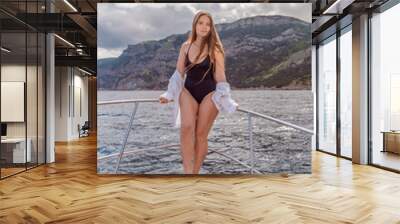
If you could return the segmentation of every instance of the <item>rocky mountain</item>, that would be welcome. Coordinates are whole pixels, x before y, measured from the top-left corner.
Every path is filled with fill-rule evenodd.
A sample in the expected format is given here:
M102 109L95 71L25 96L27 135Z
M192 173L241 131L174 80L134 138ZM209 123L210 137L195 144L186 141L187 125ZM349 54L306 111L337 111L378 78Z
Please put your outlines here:
M216 26L225 50L226 76L233 88L268 88L291 89L311 89L311 36L310 23L290 17L282 16L255 16L241 19L231 23L217 24ZM172 35L157 41L147 41L128 46L118 58L108 58L98 60L98 88L103 89L123 90L146 89L166 89L169 79L176 67L176 62L181 44L187 39L189 32L182 34Z

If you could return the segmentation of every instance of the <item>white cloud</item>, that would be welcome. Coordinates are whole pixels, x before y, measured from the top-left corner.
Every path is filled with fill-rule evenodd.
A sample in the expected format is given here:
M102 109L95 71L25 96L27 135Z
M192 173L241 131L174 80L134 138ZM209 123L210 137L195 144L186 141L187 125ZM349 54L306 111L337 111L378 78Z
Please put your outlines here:
M120 56L124 49L125 48L111 48L113 49L98 48L97 51L97 55L98 59L107 58L116 57Z
M194 14L199 10L205 10L211 13L216 23L227 23L232 22L241 18L259 15L282 15L294 17L311 23L311 3L210 3L98 3L98 46L100 55L115 55L130 44L135 44L147 40L156 40L164 38L172 34L184 33L190 30Z

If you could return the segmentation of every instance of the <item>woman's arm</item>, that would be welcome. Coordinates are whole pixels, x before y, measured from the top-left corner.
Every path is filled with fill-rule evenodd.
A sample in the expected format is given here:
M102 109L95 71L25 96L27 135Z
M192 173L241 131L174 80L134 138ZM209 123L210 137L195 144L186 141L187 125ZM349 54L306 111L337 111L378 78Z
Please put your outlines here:
M182 87L184 76L185 62L185 58L187 46L188 46L186 41L181 47L177 62L176 70L169 80L168 87L167 91L160 95L159 100L161 104L167 103L174 100L173 99L179 94L180 90Z
M215 79L217 83L220 82L226 82L225 69L225 65L223 53L218 50L216 50L215 53L215 66L216 66L214 75L214 79Z
M215 62L216 66L215 70L214 77L217 83L215 92L212 97L212 99L218 111L223 112L233 113L237 109L238 105L231 97L230 90L230 86L226 79L225 71L224 58L222 53L218 51L216 51L215 56Z
M184 42L181 47L177 62L176 68L178 72L182 75L182 79L183 78L185 67L185 58L186 54L189 44L188 42Z

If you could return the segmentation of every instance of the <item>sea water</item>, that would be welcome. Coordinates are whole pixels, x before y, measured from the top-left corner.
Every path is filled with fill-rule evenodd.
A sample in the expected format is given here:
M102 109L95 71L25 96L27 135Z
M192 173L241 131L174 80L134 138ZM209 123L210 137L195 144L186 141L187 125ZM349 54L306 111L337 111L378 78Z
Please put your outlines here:
M181 174L183 170L179 144L179 129L171 127L172 104L164 105L157 103L140 103L127 142L117 173L130 174ZM311 135L271 121L256 117L252 117L254 168L263 173L311 173ZM219 114L209 134L209 153L204 161L201 171L202 174L242 174L249 173L249 169L230 158L234 158L251 166L251 159L248 114L237 111L232 114ZM247 109L289 122L308 129L313 130L313 95L311 91L303 90L232 90L232 97L238 103L240 108ZM128 104L104 105L98 106L98 143L97 147L98 164L97 169L99 173L114 173L126 134L130 118L134 105ZM162 91L98 91L98 101L103 101L129 99L157 99Z

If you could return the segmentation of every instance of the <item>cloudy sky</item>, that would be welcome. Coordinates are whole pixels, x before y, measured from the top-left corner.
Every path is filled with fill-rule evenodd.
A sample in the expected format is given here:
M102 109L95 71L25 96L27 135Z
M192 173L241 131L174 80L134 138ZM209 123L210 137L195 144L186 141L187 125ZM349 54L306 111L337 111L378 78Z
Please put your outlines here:
M157 40L162 39L172 34L177 34L184 33L190 30L192 21L195 14L198 10L205 10L211 13L216 24L236 21L241 18L259 15L281 15L294 17L311 23L311 3L98 3L98 58L118 57L129 44L134 44L148 40Z

